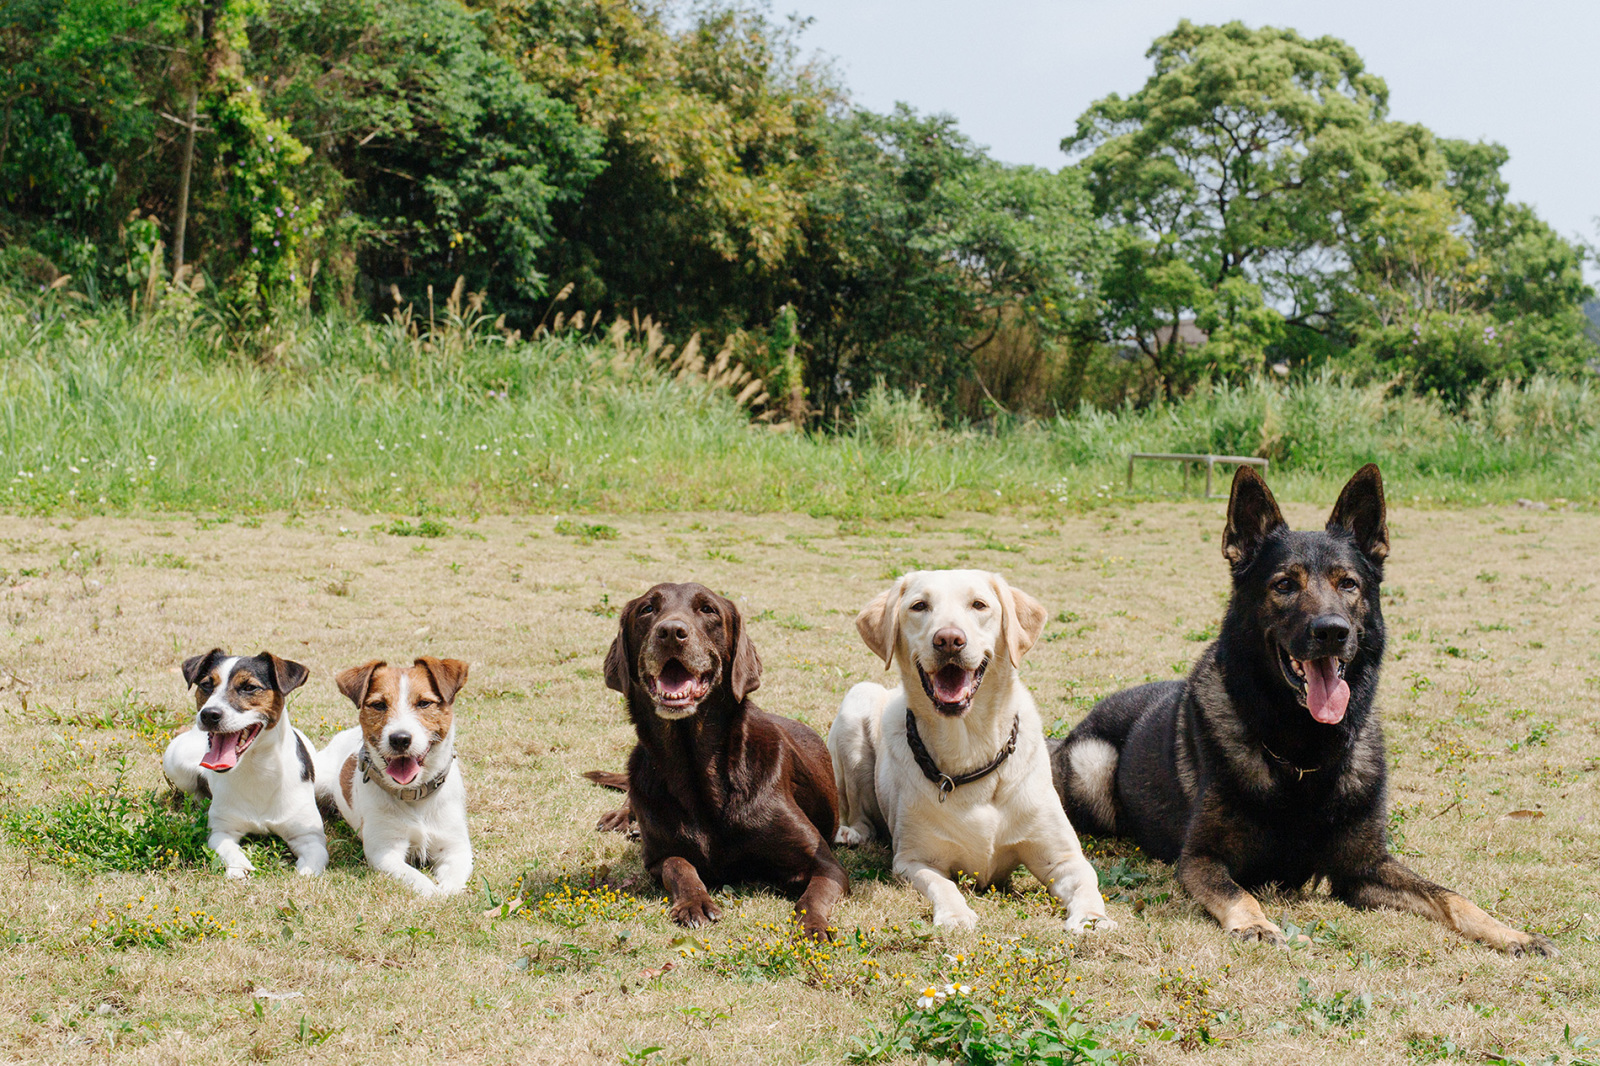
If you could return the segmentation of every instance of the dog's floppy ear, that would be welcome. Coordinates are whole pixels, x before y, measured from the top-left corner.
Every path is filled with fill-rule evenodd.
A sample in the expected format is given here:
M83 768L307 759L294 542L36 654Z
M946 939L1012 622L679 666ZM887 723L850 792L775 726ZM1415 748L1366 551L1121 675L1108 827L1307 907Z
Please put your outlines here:
M223 649L214 647L204 654L192 657L184 661L182 665L182 674L188 687L192 687L210 670L215 660L219 658L225 658L227 653Z
M858 615L856 621L857 630L866 646L882 659L887 670L893 663L900 629L899 606L909 575L903 575L888 589L876 596Z
M629 645L630 632L636 611L646 597L641 596L627 602L619 614L618 632L609 649L604 662L605 682L608 688L625 694L629 693L634 673L635 656Z
M373 660L359 666L349 668L336 674L335 681L341 693L359 708L369 687L371 676L378 669L387 664L381 660Z
M1356 472L1344 487L1327 522L1327 530L1345 529L1353 536L1360 551L1374 561L1380 563L1387 557L1389 550L1389 537L1386 522L1386 510L1381 475L1377 465L1369 463Z
M1235 569L1244 568L1270 534L1286 525L1270 489L1251 466L1240 466L1236 471L1230 494L1227 523L1223 537L1222 552Z
M1026 593L1011 587L1001 575L991 572L990 578L1001 609L1001 638L1005 645L1010 662L1014 668L1020 666L1021 659L1039 639L1047 620L1047 610L1035 599Z
M268 665L276 690L281 694L287 695L305 683L309 675L309 669L300 663L280 658L268 652L264 651L258 654L258 658L265 660Z
M428 655L416 659L413 664L423 667L429 675L442 702L446 704L452 703L455 696L464 685L468 674L469 664L463 661L454 659L439 659Z
M732 652L732 659L727 674L733 699L737 702L742 702L748 694L759 688L761 681L762 665L748 634L748 628L736 604L724 597L718 597L723 603L730 624Z

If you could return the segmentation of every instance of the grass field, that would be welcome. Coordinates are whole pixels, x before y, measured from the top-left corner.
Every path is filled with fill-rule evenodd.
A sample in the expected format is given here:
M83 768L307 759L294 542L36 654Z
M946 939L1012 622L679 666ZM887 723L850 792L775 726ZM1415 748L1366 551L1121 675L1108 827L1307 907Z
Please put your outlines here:
M573 332L513 341L463 310L419 332L403 317L382 323L284 318L253 359L232 352L199 325L70 312L49 301L35 308L0 298L0 511L67 516L161 512L245 515L338 510L467 516L477 513L795 512L852 519L1027 510L1043 519L1096 507L1121 486L1132 450L1267 456L1280 499L1331 499L1354 468L1377 460L1392 498L1429 505L1535 500L1600 505L1600 393L1590 379L1491 384L1460 412L1436 400L1324 375L1203 387L1180 401L1027 421L998 416L982 426L945 426L917 400L858 383L858 403L838 432L777 432L699 375L671 369L677 357L647 332ZM1138 492L1159 495L1180 488L1176 469L1139 472Z
M796 1063L842 1061L854 1051L946 1048L975 1001L1082 1051L1090 1040L1150 1062L1578 1062L1600 1058L1584 1041L1600 1037L1600 652L1600 517L1577 511L1396 509L1386 611L1394 636L1381 694L1394 766L1392 836L1412 864L1513 924L1548 933L1564 953L1558 960L1509 960L1409 916L1354 912L1322 896L1266 900L1268 915L1310 933L1312 944L1288 953L1230 942L1174 885L1170 870L1110 841L1092 842L1117 931L1063 939L1047 897L1024 875L1013 894L979 899L977 933L934 933L923 898L890 880L883 849L846 853L856 888L835 914L842 937L818 953L783 933L789 902L759 888L729 892L724 922L691 938L671 925L629 842L591 827L613 798L581 780L582 769L621 766L632 734L600 671L620 603L657 580L698 578L734 597L748 617L766 671L758 702L824 730L848 685L883 673L853 633L854 612L898 571L952 565L994 568L1047 604L1053 620L1024 669L1047 722L1064 731L1101 695L1132 682L1178 676L1212 634L1225 594L1220 502L1120 504L1059 519L977 516L870 524L800 516L673 513L614 518L493 517L398 523L350 513L245 520L0 517L0 703L4 724L0 926L0 1051L17 1061L371 1061ZM205 867L189 814L152 807L160 746L191 709L176 664L211 645L292 656L312 667L312 680L291 702L292 719L320 742L353 718L330 675L372 656L452 655L473 665L456 709L480 878L471 895L426 904L365 868L349 832L334 830L332 868L318 881L298 880L272 843L255 847L258 876L238 886ZM970 984L970 997L919 1011L922 988ZM1077 1008L1074 1028L1026 1007L1036 995ZM1291 523L1317 522L1324 510L1288 505Z

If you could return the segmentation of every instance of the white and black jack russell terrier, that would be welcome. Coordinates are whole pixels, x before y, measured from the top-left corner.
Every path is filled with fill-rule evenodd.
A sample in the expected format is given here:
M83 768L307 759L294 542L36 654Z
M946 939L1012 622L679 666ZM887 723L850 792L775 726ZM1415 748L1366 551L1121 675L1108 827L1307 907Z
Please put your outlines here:
M361 838L368 864L424 896L453 894L462 890L472 875L473 857L466 819L466 792L454 749L453 700L467 678L468 664L459 660L422 657L406 668L376 660L341 672L335 677L339 689L359 709L359 726L338 733L316 757L318 798L332 803ZM434 878L408 863L432 863Z
M210 797L208 846L220 857L229 878L245 878L254 868L239 843L248 834L275 834L286 841L296 857L296 871L303 876L319 875L329 861L323 824L315 797L313 748L304 734L290 724L285 698L307 680L307 667L265 652L252 657L232 656L217 648L184 661L182 675L195 692L197 711L193 725L170 741L163 758L163 770L173 785L185 792Z

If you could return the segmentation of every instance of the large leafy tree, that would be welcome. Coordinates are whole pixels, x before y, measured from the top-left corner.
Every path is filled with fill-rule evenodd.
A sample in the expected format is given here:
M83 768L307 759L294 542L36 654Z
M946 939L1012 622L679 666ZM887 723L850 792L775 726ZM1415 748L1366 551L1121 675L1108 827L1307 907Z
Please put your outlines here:
M368 296L385 301L391 285L413 297L428 283L448 287L458 275L513 314L530 315L548 289L547 261L556 206L576 202L601 168L599 135L581 124L571 106L550 96L492 48L487 16L474 16L454 0L321 0L315 3L275 2L250 29L249 71L274 113L282 115L295 136L313 149L310 164L297 179L333 206L334 227L319 250L332 280L348 293L360 277Z
M827 411L843 405L878 378L903 389L926 389L930 399L949 406L960 383L975 373L972 355L1006 325L1022 320L1041 337L1059 339L1099 312L1093 300L1108 244L1077 173L998 165L959 132L950 116L921 116L902 106L888 116L859 111L832 125L830 150L838 168L838 178L813 193L808 225L808 253L797 266L799 320L811 350L810 382L816 402Z
M1141 350L1168 389L1183 388L1207 373L1240 374L1271 360L1353 359L1355 364L1410 374L1416 384L1457 396L1485 377L1569 366L1580 356L1581 255L1523 205L1510 203L1500 170L1508 156L1500 146L1441 140L1423 127L1389 120L1386 88L1349 45L1334 38L1307 39L1288 29L1198 25L1184 21L1149 50L1155 72L1135 95L1104 97L1083 114L1062 148L1078 156L1099 210L1123 227L1103 288L1107 332ZM1204 347L1187 343L1178 324L1189 317L1210 336ZM1472 346L1425 344L1427 336L1472 336ZM1464 315L1484 318L1432 329L1426 319Z
M1062 148L1079 156L1099 210L1127 227L1108 289L1108 326L1142 350L1170 385L1181 386L1204 371L1207 361L1222 372L1242 370L1293 331L1325 333L1338 307L1334 296L1347 266L1337 251L1343 230L1368 212L1380 191L1427 185L1444 174L1426 129L1386 121L1387 89L1347 44L1331 37L1308 39L1289 29L1194 25L1186 20L1150 48L1155 71L1142 89L1129 97L1107 96L1083 114ZM1188 350L1176 323L1191 315L1227 336L1226 352ZM1300 347L1317 343L1301 336Z
M800 59L793 25L775 24L756 8L710 5L683 13L666 4L617 0L483 0L493 14L497 45L524 74L575 108L585 126L601 135L605 168L580 200L564 204L556 214L558 236L550 261L552 274L575 285L575 301L593 310L639 310L682 330L698 327L726 330L766 324L788 298L787 269L803 245L803 222L809 192L828 179L823 120L840 99L826 68Z

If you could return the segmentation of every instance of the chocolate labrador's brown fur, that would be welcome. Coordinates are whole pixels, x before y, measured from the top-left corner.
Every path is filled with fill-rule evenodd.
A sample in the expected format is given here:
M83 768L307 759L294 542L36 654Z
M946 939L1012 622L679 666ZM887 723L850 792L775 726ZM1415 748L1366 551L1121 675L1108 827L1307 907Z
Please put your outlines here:
M848 877L829 847L837 826L838 802L829 753L822 739L806 725L759 710L747 697L760 684L761 666L737 607L702 584L660 584L625 606L605 666L607 686L623 693L638 736L625 777L597 771L587 775L602 784L627 787L627 805L602 821L602 828L622 828L630 815L636 820L646 867L668 890L673 921L693 928L720 919L721 913L706 886L757 879L799 893L795 919L813 936L827 935L832 907L849 889Z

